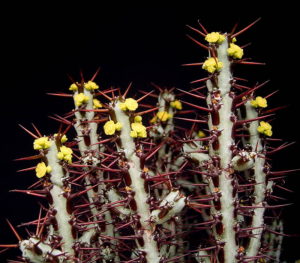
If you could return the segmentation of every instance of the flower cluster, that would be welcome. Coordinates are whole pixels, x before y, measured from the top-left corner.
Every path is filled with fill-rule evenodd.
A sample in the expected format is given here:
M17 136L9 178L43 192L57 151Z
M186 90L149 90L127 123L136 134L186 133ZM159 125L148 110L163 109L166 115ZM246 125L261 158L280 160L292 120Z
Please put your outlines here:
M107 121L103 127L104 131L106 135L111 135L115 134L116 131L120 131L122 127L121 123L120 122L114 123L114 121L110 120L111 121Z
M267 106L267 101L266 99L261 97L262 96L258 96L254 99L256 100L251 100L251 102L250 102L253 107L256 108L266 108Z
M74 99L75 105L79 107L83 104L87 103L89 101L89 97L87 96L83 93L79 93L74 95Z
M172 118L173 117L172 114L169 113L165 111L161 111L157 112L155 116L150 120L150 123L158 122L156 121L159 120L163 122L164 122Z
M131 111L135 111L138 107L138 102L135 100L131 98L129 98L124 101L126 102L120 102L119 104L119 108L124 111L128 110Z
M273 132L272 131L272 127L269 123L262 121L261 120L259 127L258 125L257 130L258 132L267 136L272 136Z
M45 166L47 165L43 162L40 162L36 167L35 172L36 170L36 176L39 178L41 178L45 176L46 174L51 172L52 170L53 169L49 166Z
M61 146L60 149L61 150L57 153L57 157L59 160L63 160L69 163L72 163L72 154L73 152L71 148L65 146Z
M215 43L220 44L225 40L225 36L221 34L218 32L213 32L208 34L207 34L205 38L206 41L210 43Z
M210 73L213 73L218 70L222 69L223 65L223 63L218 61L218 58L215 58L211 57L207 59L203 64L202 68Z
M240 59L242 58L244 53L243 54L243 49L241 48L237 45L233 43L230 43L230 47L227 49L227 53L229 57L230 56L236 59Z
M175 100L175 101L170 102L170 106L173 108L177 109L178 110L182 110L182 104L179 100Z
M147 133L146 128L142 123L142 117L140 116L136 116L133 123L131 123L131 129L130 136L134 138L141 137L141 138L145 138L147 137Z
M94 90L99 89L99 87L96 83L92 81L88 81L88 82L84 84L84 88L87 90L91 91Z
M99 100L97 99L93 99L93 108L96 109L104 107L103 106Z
M51 146L51 142L50 142L48 137L42 137L40 138L39 138L35 140L34 139L33 148L36 150L47 149Z

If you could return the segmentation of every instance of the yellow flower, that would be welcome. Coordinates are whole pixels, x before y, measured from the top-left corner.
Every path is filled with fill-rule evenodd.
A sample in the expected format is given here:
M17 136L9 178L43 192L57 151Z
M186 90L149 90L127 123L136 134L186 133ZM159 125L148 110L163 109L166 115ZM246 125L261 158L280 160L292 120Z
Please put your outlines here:
M134 122L138 123L142 122L142 116L138 116L140 115L134 117Z
M120 122L116 122L118 123L115 123L115 128L118 132L119 131L122 129L122 124Z
M155 115L150 121L150 123L155 123L157 120L157 116Z
M64 134L61 138L61 143L65 143L68 139L66 135ZM58 136L57 132L56 134L55 132L54 137Z
M251 105L255 108L259 108L257 107L266 108L267 106L267 101L266 99L261 97L262 96L258 96L254 99L256 100L251 100L250 104L251 102Z
M132 130L131 129L130 135L131 137L136 138L138 137L138 135L136 131Z
M159 111L159 113L158 111L156 115L157 117L157 118L164 122L167 121L167 120L172 118L172 115L165 111Z
M91 91L92 90L98 89L99 87L95 82L89 81L88 82L84 84L84 88L87 90Z
M135 100L131 98L129 98L125 100L125 104L128 110L133 111L137 109L138 107L138 102Z
M97 99L93 99L93 108L96 109L104 107L103 106L99 100Z
M201 130L199 130L198 133L198 137L202 138L206 137L206 134Z
M42 137L40 138L39 138L35 140L34 141L33 148L36 150L47 149L51 146L51 142L50 142L48 137Z
M206 41L210 43L216 43L220 44L225 40L225 36L221 34L218 32L213 32L208 34L207 34L205 38Z
M230 43L230 47L227 49L227 53L229 57L230 56L237 59L241 59L243 56L243 49L241 48L237 45L233 43Z
M235 43L237 40L235 36L232 40L232 43Z
M112 135L116 132L114 131L120 131L122 128L122 126L120 122L114 123L115 122L111 120L106 122L103 128L104 128L104 131L106 135Z
M131 123L131 127L133 132L130 133L130 136L135 138L138 137L146 138L147 136L146 127L141 123L134 122L136 123Z
M259 127L258 125L257 130L258 132L268 136L272 136L273 132L272 134L272 127L269 123L262 121L261 120Z
M89 97L82 93L78 93L80 94L76 94L74 97L75 105L79 107L80 106L83 104L88 102L89 101Z
M69 90L73 91L77 91L78 90L78 86L74 83L70 85Z
M182 104L179 100L175 100L175 101L170 102L170 106L178 110L182 110Z
M43 162L39 163L36 167L35 172L36 170L36 176L39 178L41 178L45 176L47 174L45 173L50 173L52 170L53 169L49 166L45 166L47 165Z
M73 153L72 149L65 146L61 146L60 148L60 152L57 153L57 157L59 160L63 160L69 162L67 163L72 163L72 153Z
M217 70L218 70L222 69L223 65L223 63L218 61L218 59L216 58L211 57L207 59L204 63L202 67L203 69L208 71L209 73L213 73Z
M118 104L118 105L121 110L126 111L127 109L126 104L121 102Z

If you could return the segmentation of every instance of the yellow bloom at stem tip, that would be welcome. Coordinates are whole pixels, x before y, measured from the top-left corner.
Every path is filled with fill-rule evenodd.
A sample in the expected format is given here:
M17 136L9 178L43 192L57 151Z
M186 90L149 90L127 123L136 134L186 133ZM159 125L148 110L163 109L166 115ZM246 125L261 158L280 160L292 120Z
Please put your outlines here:
M107 121L104 125L103 128L106 135L111 135L115 134L116 131L120 131L122 127L122 126L120 122L114 123L114 121L110 120L111 121Z
M88 81L88 82L84 84L84 88L87 90L91 91L92 90L99 89L99 87L96 83L92 81Z
M78 86L74 83L70 85L69 90L73 91L77 91L78 90Z
M170 102L170 106L173 108L177 109L178 110L182 110L182 104L179 100L175 100L175 101Z
M35 172L36 170L36 176L39 178L41 178L45 176L46 174L51 172L52 170L53 169L49 166L45 166L47 165L43 162L39 163L36 167Z
M74 99L75 105L79 107L80 106L83 104L87 103L89 101L89 97L87 96L83 93L79 93L79 94L74 95Z
M225 40L225 36L221 34L218 32L213 32L208 34L207 34L205 38L206 41L210 43L215 43L220 44Z
M211 58L209 58L203 63L202 68L210 73L213 73L218 70L222 69L223 65L223 63L221 62L219 62L217 58L209 57Z
M198 133L198 137L202 138L206 137L206 134L201 130L199 130Z
M67 163L72 163L72 154L73 152L71 148L65 146L61 146L60 149L61 150L57 153L57 157L59 160L63 160L69 162Z
M129 98L125 100L126 101L122 103L121 101L119 104L119 108L124 111L128 110L133 111L135 111L138 107L138 103L135 99Z
M250 102L253 107L256 108L260 107L261 108L266 108L267 106L267 101L266 99L261 97L262 96L258 96L254 99L256 100L251 100L251 102Z
M156 115L158 119L164 122L172 118L173 117L172 114L167 113L169 112L163 111L158 111Z
M99 100L97 99L93 99L93 108L96 109L104 107L103 106Z
M64 134L61 138L61 143L65 143L68 139L66 135ZM58 136L57 132L55 135L54 133L54 137L57 137Z
M137 115L137 116L134 117L134 122L137 123L141 123L142 121L142 116Z
M243 49L241 48L237 45L233 43L230 43L230 47L227 49L227 53L229 57L230 56L237 59L241 59L243 56Z
M33 147L36 150L47 149L51 146L51 142L50 142L48 137L44 136L46 137L37 138L39 139L34 140Z
M272 131L272 127L269 123L262 121L261 120L259 127L258 125L257 130L258 132L268 136L272 136L273 132Z

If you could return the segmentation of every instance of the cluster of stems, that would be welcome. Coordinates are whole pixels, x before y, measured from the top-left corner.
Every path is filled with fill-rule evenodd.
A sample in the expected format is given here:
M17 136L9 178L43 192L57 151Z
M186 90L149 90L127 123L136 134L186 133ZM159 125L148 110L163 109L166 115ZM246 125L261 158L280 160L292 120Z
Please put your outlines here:
M201 262L208 263L279 262L282 237L282 222L278 219L279 209L286 205L275 203L281 198L274 194L275 187L288 191L283 185L285 176L289 171L271 171L270 155L291 145L286 142L278 146L269 145L279 140L272 138L272 127L268 120L278 108L268 109L267 101L274 93L264 96L255 96L266 83L250 87L243 84L244 79L234 76L232 71L235 65L258 65L263 63L251 62L244 58L244 49L236 44L236 37L251 27L254 23L236 33L236 27L229 33L209 32L200 24L200 28L189 27L193 32L204 38L205 44L191 37L196 44L207 50L208 56L205 61L184 65L201 67L209 76L191 82L204 85L190 90L166 88L153 84L154 90L149 92L140 90L141 95L130 97L131 83L123 93L119 88L103 89L94 82L98 72L88 81L82 77L80 82L71 79L70 93L50 93L74 101L74 109L63 115L52 116L60 125L57 133L44 135L33 125L33 132L23 127L33 138L36 154L18 159L34 161L36 165L21 171L35 171L38 180L26 190L16 190L42 199L38 218L22 225L30 228L28 238L22 238L10 222L9 225L19 240L17 244L0 245L5 248L18 247L23 255L15 262L106 263L134 263Z

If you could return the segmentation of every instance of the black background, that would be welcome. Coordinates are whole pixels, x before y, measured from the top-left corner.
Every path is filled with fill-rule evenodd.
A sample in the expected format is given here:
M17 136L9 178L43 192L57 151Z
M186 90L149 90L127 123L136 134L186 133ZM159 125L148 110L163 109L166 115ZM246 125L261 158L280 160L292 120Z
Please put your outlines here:
M211 3L190 1L182 4L155 5L145 2L139 5L131 3L121 5L117 2L111 2L109 7L103 4L97 5L87 3L83 6L72 3L65 7L44 2L43 6L35 5L13 5L2 9L1 28L1 109L1 128L0 147L1 151L0 198L0 243L15 243L15 238L8 228L4 218L11 220L15 225L34 219L38 207L36 199L14 193L8 193L9 189L23 189L37 180L32 172L16 173L16 170L26 167L26 163L18 163L11 161L16 158L33 154L32 139L16 125L20 123L28 127L32 121L46 134L56 132L57 124L46 117L50 114L66 112L72 108L71 100L47 96L46 92L66 91L70 83L66 75L68 73L78 79L81 68L88 79L100 65L101 73L97 80L101 87L118 86L125 88L131 80L136 89L150 90L151 81L163 86L174 86L188 90L191 86L188 82L206 76L200 67L187 68L179 65L186 63L203 61L207 55L205 51L190 41L185 35L189 33L201 41L203 39L187 29L185 25L197 26L198 18L211 31L229 32L236 22L240 21L239 30L259 17L263 18L258 24L238 38L238 44L252 43L245 51L246 57L250 57L255 61L266 62L267 66L240 66L237 70L237 76L249 78L249 83L253 84L270 79L271 81L260 94L265 95L275 90L280 92L269 100L269 106L290 105L277 114L272 124L274 128L274 137L281 138L285 141L298 141L292 147L276 155L273 162L273 170L300 168L299 155L300 141L298 137L299 110L299 45L298 16L296 6L286 1L277 5L264 2L265 8L258 2L230 2L219 5L216 1ZM287 186L296 193L283 195L295 204L283 210L283 216L286 234L300 234L299 217L300 199L299 182L300 172L288 175ZM299 238L285 238L283 256L289 263L300 257L298 250ZM16 250L0 255L1 261L16 254Z

